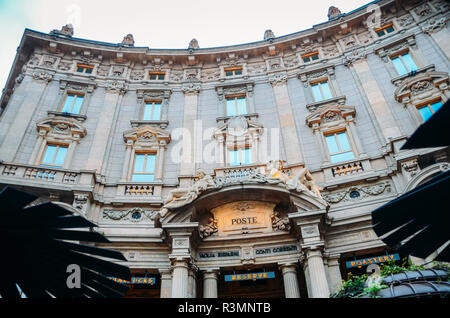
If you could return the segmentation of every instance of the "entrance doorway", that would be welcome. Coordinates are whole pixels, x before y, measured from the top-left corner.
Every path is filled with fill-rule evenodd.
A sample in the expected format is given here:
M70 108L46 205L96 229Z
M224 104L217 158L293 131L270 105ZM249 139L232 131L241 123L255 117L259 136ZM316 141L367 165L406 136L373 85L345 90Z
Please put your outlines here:
M219 276L218 287L218 298L281 298L285 297L283 279L281 272L276 264L271 264L267 265L249 266L222 269Z

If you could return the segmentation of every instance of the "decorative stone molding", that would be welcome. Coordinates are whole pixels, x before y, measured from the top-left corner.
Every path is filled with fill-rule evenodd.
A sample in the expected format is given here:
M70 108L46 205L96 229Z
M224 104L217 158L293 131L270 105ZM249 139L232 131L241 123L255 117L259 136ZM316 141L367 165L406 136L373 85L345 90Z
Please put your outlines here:
M146 126L135 128L125 131L123 135L125 143L133 142L136 146L138 144L142 147L146 147L150 148L154 147L158 148L163 142L166 146L171 141L170 133L162 129L154 127Z
M245 95L249 97L253 97L253 90L254 82L245 82L245 83L230 85L226 85L216 86L217 95L219 100L222 101L224 100L224 97L231 95L241 95L239 94Z
M33 79L44 82L47 84L51 81L52 81L55 74L54 72L50 72L45 70L37 70L32 73L32 75Z
M388 194L391 193L391 186L390 182L386 181L378 184L366 186L356 186L348 188L347 190L329 193L323 195L324 200L330 204L334 204L348 202L353 202L363 200L384 194Z
M265 31L264 34L264 41L270 40L275 38L274 32L271 30L269 29Z
M332 20L337 18L342 15L341 11L336 7L332 6L330 6L328 10L328 14L327 15L329 20Z
M77 193L75 194L74 195L74 199L73 206L78 209L82 210L85 215L88 211L89 201L89 195L87 194L83 194Z
M86 135L86 128L77 120L72 118L56 116L57 117L49 117L38 121L36 125L37 125L37 129L40 135L45 135L54 139L59 140L78 140Z
M435 33L443 29L446 25L447 17L445 16L442 16L438 17L434 17L428 20L427 21L422 27L423 32L429 34Z
M132 34L128 34L125 36L124 37L122 41L121 44L123 46L133 47L135 43L134 38Z
M367 55L365 48L360 48L358 49L353 50L349 53L345 53L343 59L343 63L345 66L349 66L355 62L362 59L365 59Z
M188 83L184 83L181 89L184 94L187 95L194 95L199 94L201 88L201 84L198 82L192 82Z
M199 49L199 45L197 39L193 38L195 39L193 39L189 42L188 49Z
M351 106L335 105L329 105L331 106L326 106L318 109L311 114L306 117L306 122L309 127L313 127L316 124L320 126L324 123L328 123L334 121L342 119L347 120L345 121L352 120L355 116L356 112L355 107Z
M320 109L325 106L330 105L335 105L337 104L342 106L345 105L346 99L346 97L345 96L339 96L337 97L325 100L318 102L311 103L306 105L306 108L311 112L315 112L316 110Z
M104 220L123 221L140 222L146 219L153 221L158 211L156 210L146 210L139 208L134 208L127 210L115 210L107 209L103 210L102 217Z
M269 79L269 82L272 86L283 85L287 83L288 78L286 73L276 73L270 75L268 81Z
M138 104L140 104L146 100L161 100L163 103L163 107L168 106L168 102L171 95L172 91L171 89L137 89L136 91Z
M383 62L388 63L390 59L389 58L390 56L401 52L405 50L409 50L410 47L416 48L416 41L414 35L409 35L407 36L387 43L374 49L374 52L379 55Z
M401 165L401 166L406 172L409 176L409 178L411 178L415 176L420 170L420 169L417 158L412 160L403 162Z
M311 70L306 71L302 71L297 74L297 76L303 83L305 88L307 88L309 84L310 81L312 81L323 78L328 78L334 79L335 75L334 66L330 65L326 65L326 66L320 68L316 68Z
M406 78L403 82L399 83L397 88L395 91L394 96L397 101L405 105L405 106L413 100L418 98L421 99L420 96L428 91L440 91L443 95L449 88L449 77L448 73L442 72L438 72L430 71L425 73L414 76L415 77Z
M212 218L209 219L209 223L208 223L204 225L199 225L199 234L201 239L206 238L218 232L217 221L217 220L212 217Z
M290 222L288 217L286 216L281 216L279 212L274 212L274 213L271 217L273 231L285 231L289 232L291 228Z
M409 14L407 14L397 19L397 23L398 23L400 27L404 28L408 27L414 23L414 18Z
M72 25L73 24L66 24L59 30L55 29L51 31L50 30L50 34L61 35L69 37L72 37L74 33L74 29Z
M128 87L127 86L125 82L115 80L111 80L106 82L106 90L111 92L114 93L122 94L126 93Z

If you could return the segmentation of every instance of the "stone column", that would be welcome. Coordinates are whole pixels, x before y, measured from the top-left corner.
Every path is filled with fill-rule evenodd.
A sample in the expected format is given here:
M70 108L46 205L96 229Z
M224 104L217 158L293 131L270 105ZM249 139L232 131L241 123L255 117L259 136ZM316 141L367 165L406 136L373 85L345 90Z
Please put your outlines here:
M163 298L169 298L171 297L172 279L172 274L170 269L159 269L159 271L161 275L160 297Z
M198 105L198 96L200 89L200 83L190 84L186 83L183 87L182 90L185 95L184 104L184 111L183 126L184 130L183 137L183 151L182 160L180 168L180 175L195 175L195 166L196 160L195 160L197 140L197 134L199 133L196 128ZM201 134L199 138L201 139Z
M300 295L298 283L296 265L294 264L284 264L280 266L280 268L282 272L285 291L285 297L288 298L300 298Z
M328 258L328 266L329 288L331 293L335 293L339 290L342 285L342 278L339 266L339 255L333 255Z
M306 256L308 264L308 269L310 281L310 291L308 291L311 298L329 298L330 291L329 289L321 251L316 248L307 249Z
M127 140L126 148L125 159L122 172L121 182L125 182L128 181L129 171L130 164L131 166L133 162L132 154L133 142L132 140Z
M188 298L189 294L188 292L189 278L189 269L188 265L189 261L187 258L178 258L173 261L172 269L173 267L171 298Z
M219 270L217 269L209 269L203 272L203 298L217 298L218 296L218 276Z
M192 265L189 269L188 276L188 298L195 298L197 297L196 278L197 268L193 266Z
M155 180L161 180L163 176L164 164L165 151L167 147L167 142L164 140L159 141L158 154L157 156L158 160L156 170Z

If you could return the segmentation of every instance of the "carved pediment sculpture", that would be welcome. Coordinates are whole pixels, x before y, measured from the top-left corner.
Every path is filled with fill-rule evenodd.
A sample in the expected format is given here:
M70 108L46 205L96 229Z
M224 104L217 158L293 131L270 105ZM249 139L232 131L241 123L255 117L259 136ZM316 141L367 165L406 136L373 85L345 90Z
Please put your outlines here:
M162 143L168 144L171 139L170 134L166 131L162 129L154 127L148 126L142 126L144 127L135 128L128 130L124 132L124 141L126 142L131 141L135 143L138 143L144 146L157 146Z
M209 175L205 174L205 172L201 170L197 170L196 175L197 179L194 184L189 187L185 188L179 188L171 190L168 195L161 210L161 216L163 216L167 213L169 209L173 209L181 207L186 205L192 202L203 192L209 189L215 188L215 184L213 178Z
M204 225L199 225L199 233L201 238L205 238L210 236L218 232L218 227L217 220L212 217L211 216L208 223Z
M340 120L341 118L345 119L349 116L354 118L355 114L355 107L351 106L339 105L331 105L329 106L321 107L306 117L306 122L311 128L315 124L320 125L329 122Z
M37 122L37 129L40 133L44 133L56 139L72 139L83 138L86 134L86 128L77 120L73 118L64 117L58 116L53 117L49 117L41 120Z
M289 231L291 227L290 228L290 223L288 217L286 216L281 216L279 212L277 211L276 211L271 215L272 227L274 231Z
M50 34L57 34L66 36L71 37L73 36L74 32L74 30L72 24L66 24L60 29L62 30L58 30L56 29L51 31Z
M122 45L127 46L134 46L135 43L134 38L132 34L127 34L123 39L121 43Z
M419 95L429 90L449 90L449 77L448 73L431 71L425 73L414 76L405 80L399 85L394 94L395 99L399 102L407 103L413 95Z

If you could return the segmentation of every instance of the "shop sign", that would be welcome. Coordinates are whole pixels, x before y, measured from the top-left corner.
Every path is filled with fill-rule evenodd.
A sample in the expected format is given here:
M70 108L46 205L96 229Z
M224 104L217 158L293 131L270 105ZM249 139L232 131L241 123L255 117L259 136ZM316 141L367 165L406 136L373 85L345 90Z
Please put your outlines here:
M118 283L125 284L134 284L151 285L155 285L156 279L156 277L132 277L132 281L131 282L120 278L114 277L107 277L110 279Z
M358 260L348 261L346 263L346 267L349 268L356 268L354 267L360 268L363 266L367 266L373 264L377 264L384 263L396 260L400 260L400 258L398 254L389 254L391 255L386 255L382 256L367 258Z
M241 274L225 275L225 281L229 282L234 281L254 280L261 279L268 279L275 278L275 273L273 272L261 272L259 273L253 273Z
M228 251L210 252L199 252L199 258L218 258L235 257L239 257L239 250L234 250L236 251Z
M286 246L279 246L271 248L263 248L255 249L255 254L259 256L264 255L271 254L275 254L279 253L288 252L297 251L298 249L297 245L288 245Z

